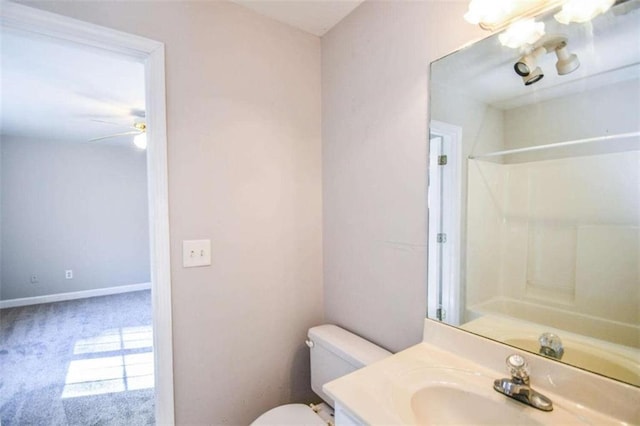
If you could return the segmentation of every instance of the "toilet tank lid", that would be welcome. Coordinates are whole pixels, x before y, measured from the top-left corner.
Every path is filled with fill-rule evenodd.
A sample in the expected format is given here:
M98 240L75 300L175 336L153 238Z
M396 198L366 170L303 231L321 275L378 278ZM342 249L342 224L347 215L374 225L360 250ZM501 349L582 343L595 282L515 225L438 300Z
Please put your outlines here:
M319 345L335 354L357 368L365 366L392 355L392 353L346 330L334 325L329 324L313 327L308 332L308 337L313 341L315 345Z

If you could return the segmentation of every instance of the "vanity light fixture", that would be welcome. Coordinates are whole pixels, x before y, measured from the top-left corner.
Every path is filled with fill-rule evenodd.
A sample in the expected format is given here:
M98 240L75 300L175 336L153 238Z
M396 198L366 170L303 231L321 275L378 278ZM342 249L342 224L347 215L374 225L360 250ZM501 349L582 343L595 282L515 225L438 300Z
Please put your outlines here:
M615 0L566 0L563 5L561 11L554 15L554 18L559 22L563 24L569 24L573 22L578 23L582 23L587 22L610 9L615 2Z
M600 14L606 12L617 0L470 0L468 10L464 17L469 23L476 24L487 31L496 31L507 27L518 20L534 17L538 15L560 9L554 16L557 21L563 24L588 22Z
M542 22L536 22L535 19L525 19L513 23L503 32L498 37L501 44L506 47L513 48L520 48L526 45L534 45L545 33L545 24Z
M565 0L470 0L468 11L463 17L470 23L479 25L483 29L491 31L495 31L506 27L518 20L524 18L529 18L556 8L563 4Z

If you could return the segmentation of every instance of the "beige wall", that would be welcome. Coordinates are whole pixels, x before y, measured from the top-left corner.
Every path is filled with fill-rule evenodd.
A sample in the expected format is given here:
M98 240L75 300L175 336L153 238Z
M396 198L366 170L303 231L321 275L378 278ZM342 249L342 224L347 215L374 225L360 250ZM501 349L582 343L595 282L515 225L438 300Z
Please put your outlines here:
M421 340L423 323L426 312L427 173L428 89L428 67L430 62L474 39L486 35L462 19L468 3L464 1L366 1L322 39L323 179L323 222L325 313L328 320L354 331L393 351L402 349Z
M42 2L28 4L166 43L166 66L174 353L176 419L179 424L247 424L266 409L285 402L312 400L308 379L308 352L303 343L308 327L322 322L320 40L227 2ZM211 238L213 266L204 268L183 269L181 265L181 240Z

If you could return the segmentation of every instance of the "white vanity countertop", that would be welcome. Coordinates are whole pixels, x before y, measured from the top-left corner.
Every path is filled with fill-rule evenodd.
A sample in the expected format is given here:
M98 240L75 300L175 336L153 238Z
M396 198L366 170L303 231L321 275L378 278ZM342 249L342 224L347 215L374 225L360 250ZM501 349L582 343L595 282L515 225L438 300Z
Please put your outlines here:
M435 336L430 329L434 324L425 324L425 337L436 344L423 342L355 372L326 384L323 390L366 424L375 425L417 424L424 423L415 415L411 405L412 395L428 386L451 386L467 391L467 383L471 383L469 390L485 398L493 410L504 408L518 415L513 422L520 423L521 418L535 424L640 424L640 388L630 386L548 360L439 324L435 327L447 327L444 332L453 336ZM529 361L531 368L531 387L549 397L554 402L554 411L544 412L513 400L493 390L493 381L507 376L506 370L497 370L484 366L486 357L497 358L497 365L503 365L507 354L519 352ZM456 353L450 352L437 343L444 338L456 347ZM457 354L464 352L472 354L473 361ZM470 409L463 405L450 411ZM603 381L614 382L611 386L605 384L603 389ZM587 404L589 398L594 399L594 404ZM459 343L470 339L470 345ZM555 375L560 384L553 382Z

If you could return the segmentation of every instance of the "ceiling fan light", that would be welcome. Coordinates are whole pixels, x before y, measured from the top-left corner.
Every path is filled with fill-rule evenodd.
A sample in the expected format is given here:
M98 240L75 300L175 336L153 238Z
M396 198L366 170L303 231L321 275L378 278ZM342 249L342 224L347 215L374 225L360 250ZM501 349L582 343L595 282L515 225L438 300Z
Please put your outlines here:
M144 132L135 136L133 142L135 146L142 150L146 149L147 147L147 137L145 132Z

